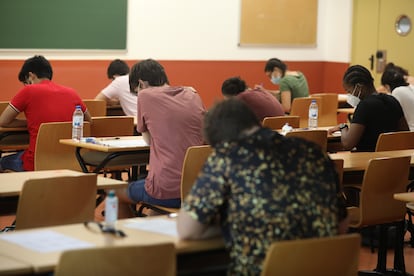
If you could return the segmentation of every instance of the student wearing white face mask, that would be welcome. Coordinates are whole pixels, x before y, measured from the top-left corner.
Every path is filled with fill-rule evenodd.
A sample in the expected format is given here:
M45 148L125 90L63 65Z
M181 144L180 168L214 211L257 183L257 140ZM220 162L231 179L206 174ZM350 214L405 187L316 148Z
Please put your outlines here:
M302 72L298 71L293 71L287 70L287 65L279 59L273 58L268 60L266 64L264 69L265 73L274 85L279 85L279 90L273 91L268 90L278 98L282 105L285 113L289 113L291 109L291 104L294 98L301 97L305 97L309 96L309 91L308 84L306 78ZM254 89L260 89L265 90L262 85L256 85Z
M348 68L343 77L343 86L348 94L348 103L355 108L353 118L350 126L343 124L329 129L329 134L337 131L341 131L341 141L342 145L345 150L367 151L374 151L378 137L381 133L407 130L409 129L400 104L395 98L389 95L377 92L374 86L374 81L369 71L364 67L360 65L355 65Z

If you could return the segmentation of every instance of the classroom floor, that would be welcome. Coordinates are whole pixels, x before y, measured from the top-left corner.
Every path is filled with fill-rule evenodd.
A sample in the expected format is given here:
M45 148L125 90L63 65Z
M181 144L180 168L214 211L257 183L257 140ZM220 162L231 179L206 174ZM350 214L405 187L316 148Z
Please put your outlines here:
M15 217L13 212L17 208L16 204L17 200L10 200L6 198L0 198L0 229L2 229L6 226L11 225ZM370 248L365 246L361 246L360 253L360 259L359 270L371 270L375 268L377 260L377 256L376 252L371 254ZM410 247L409 243L405 243L404 251L406 270L409 274L414 274L414 248ZM102 204L96 208L95 215L95 219L98 221L102 221L103 219L101 212L102 212L104 204ZM392 268L393 264L393 251L389 250L387 257L387 267ZM407 242L409 239L409 234L407 234L405 238Z

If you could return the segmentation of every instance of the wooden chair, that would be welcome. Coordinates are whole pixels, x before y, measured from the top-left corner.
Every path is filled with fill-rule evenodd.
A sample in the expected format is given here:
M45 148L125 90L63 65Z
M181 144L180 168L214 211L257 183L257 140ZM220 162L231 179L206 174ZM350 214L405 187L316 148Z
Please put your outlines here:
M212 150L211 146L207 145L203 145L201 146L192 146L187 149L184 159L183 163L181 179L181 201L185 198L191 189L197 177L208 157L211 154ZM178 212L179 208L169 208L161 206L148 204L149 203L142 202L137 212L137 216L143 216L143 209L148 208L152 209L159 213L164 214L173 213Z
M406 149L414 149L414 132L408 131L401 131L397 132L392 132L384 133L380 134L379 138L378 138L375 151L403 150ZM412 222L412 218L414 215L414 205L411 203L406 203L408 219L407 217L407 230L411 234L410 242L412 247L414 247L414 227ZM412 173L410 173L410 177L411 182L407 186L407 191L414 191L414 182Z
M35 158L35 170L67 169L81 171L81 168L77 159L76 158L74 148L60 143L59 139L68 139L72 137L72 122L52 122L50 123L44 123L40 126L36 142ZM90 136L90 122L84 122L84 136Z
M106 116L107 110L107 105L106 101L102 100L88 99L84 99L81 101L83 101L87 108L92 118L93 117Z
M323 149L321 150L327 151L327 130L320 130L314 129L316 130L297 130L291 131L286 133L286 137L297 137L313 142L318 145Z
M330 237L301 239L297 240L279 241L272 243L267 252L263 265L262 276L284 275L285 276L308 275L329 276L334 275L349 276L353 276L357 275L358 269L360 245L360 235L355 233L353 234L339 235Z
M57 266L55 270L55 276L65 276L74 275L81 276L98 275L103 276L122 275L126 276L133 275L159 275L172 276L176 275L176 257L175 248L172 243L162 243L160 244L127 246L99 247L64 251L61 255Z
M318 117L318 126L336 126L338 123L337 113L338 105L338 94L332 93L316 93L311 95L312 98L317 97L321 99L322 103L322 107Z
M295 128L299 128L300 117L298 116L276 116L274 117L266 117L263 119L262 126L265 127L275 130L280 129L287 123L292 127Z
M292 116L299 116L300 120L299 127L303 128L308 127L309 106L312 100L315 99L318 105L318 117L320 116L322 108L322 102L321 98L317 97L303 97L299 98L294 98L292 104L290 114ZM318 120L318 125L319 123L319 118Z
M97 185L97 178L96 174L85 174L87 175L46 178L42 179L33 179L27 180L24 184L19 198L16 216L16 230L31 228L65 224L80 223L94 219L95 202Z
M398 131L400 132L395 132L381 133L379 137L378 138L375 151L386 151L395 150L414 149L414 132L408 131Z
M350 220L349 227L359 229L365 227L380 225L380 233L377 265L375 271L379 273L386 273L387 243L387 230L389 226L393 225L397 226L394 253L394 269L405 274L405 268L403 252L403 240L404 220L406 211L404 202L398 201L393 198L394 193L405 192L408 181L408 177L410 168L410 156L398 157L391 158L387 157L371 159L365 171L361 188L359 204L357 207L348 207L348 212ZM372 274L371 270L368 274ZM363 275L362 271L359 275Z

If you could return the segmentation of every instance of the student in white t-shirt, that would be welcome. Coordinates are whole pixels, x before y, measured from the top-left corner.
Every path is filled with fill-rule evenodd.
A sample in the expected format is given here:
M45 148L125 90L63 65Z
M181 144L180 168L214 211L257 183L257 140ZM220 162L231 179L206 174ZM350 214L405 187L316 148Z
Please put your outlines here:
M410 131L414 131L414 85L408 83L406 76L402 70L396 65L395 67L388 67L383 73L381 79L381 83L387 91L392 93L392 94L399 102L402 108L405 117L409 127Z
M137 97L136 93L130 91L129 80L129 67L126 62L119 59L116 59L109 64L107 71L107 75L109 79L112 79L112 82L99 93L94 99L100 100L104 100L108 102L114 101L118 101L124 113L128 116L132 116L136 117L137 113Z

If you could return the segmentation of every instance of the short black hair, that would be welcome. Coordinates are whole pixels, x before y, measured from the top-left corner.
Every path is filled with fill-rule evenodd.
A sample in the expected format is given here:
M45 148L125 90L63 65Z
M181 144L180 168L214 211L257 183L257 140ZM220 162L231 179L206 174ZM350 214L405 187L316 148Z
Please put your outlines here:
M234 97L217 103L206 113L204 120L204 132L205 140L213 146L213 147L220 143L224 142L237 141L243 137L243 132L256 126L260 127L260 123L253 111L242 101Z
M169 84L168 78L162 65L156 61L152 59L147 59L137 63L132 66L131 71L129 77L129 82L131 91L134 91L137 86L138 86L139 80L147 81L150 86L161 86L165 84Z
M34 74L39 78L46 78L50 80L52 80L53 75L53 71L51 65L47 59L43 56L39 55L36 55L26 60L25 61L18 75L18 77L19 81L25 83L28 77L30 72Z
M388 67L383 73L381 77L381 84L384 85L388 85L390 86L390 90L393 91L396 87L409 85L405 80L403 72L397 68L392 67Z
M272 58L267 61L267 62L264 69L265 72L273 72L273 71L275 67L279 68L282 72L283 77L284 76L287 69L287 65L284 62L277 58Z
M222 90L222 94L225 96L234 96L239 94L247 89L247 86L244 80L243 80L239 77L233 77L227 79L223 82L221 90Z
M121 75L126 75L129 73L130 69L128 65L125 61L118 59L114 59L109 65L107 69L107 76L109 79L113 79L114 75L118 75L123 76Z

